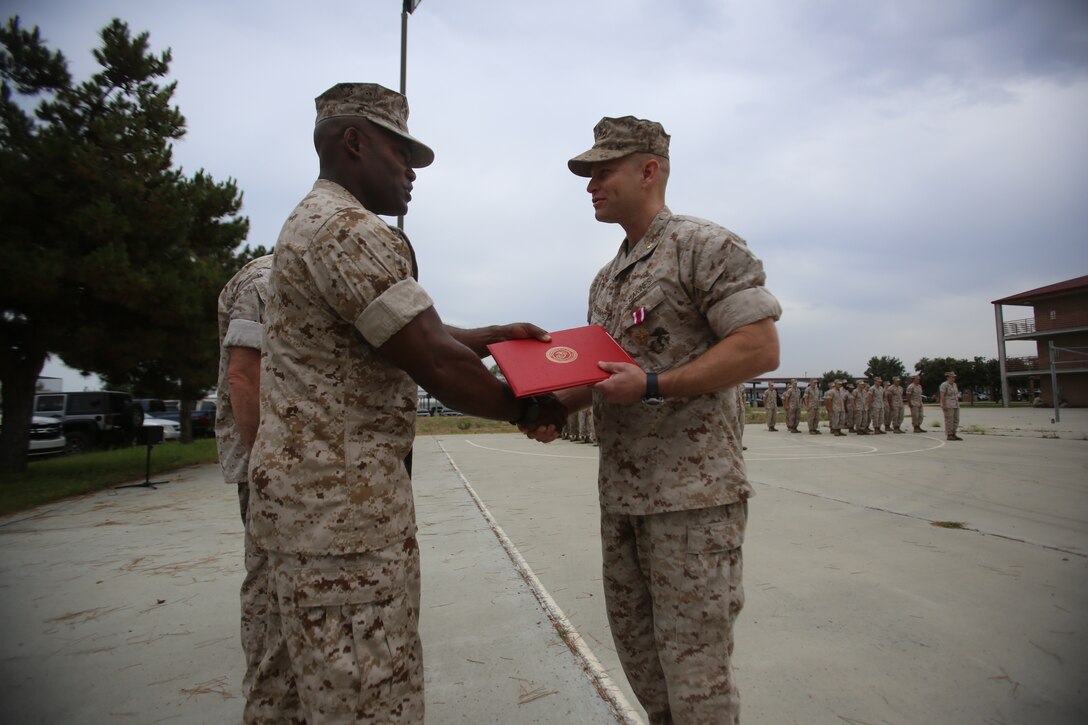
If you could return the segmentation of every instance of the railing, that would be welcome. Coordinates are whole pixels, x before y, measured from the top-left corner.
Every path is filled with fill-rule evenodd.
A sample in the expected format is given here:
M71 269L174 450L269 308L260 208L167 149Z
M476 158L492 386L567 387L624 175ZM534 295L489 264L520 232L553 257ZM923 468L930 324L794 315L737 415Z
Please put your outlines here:
M1006 371L1013 372L1037 371L1044 372L1049 371L1049 365L1047 360L1042 360L1037 356L1026 356L1022 357L1006 358ZM1055 357L1055 367L1060 371L1064 369L1088 367L1088 352L1073 352L1059 351Z
M1009 336L1030 334L1035 332L1035 321L1033 317L1019 320L1007 321L1003 322L1003 331L1005 336Z
M1039 364L1039 358L1036 356L1028 356L1024 357L1015 357L1006 359L1006 371L1011 372L1036 371L1040 369Z

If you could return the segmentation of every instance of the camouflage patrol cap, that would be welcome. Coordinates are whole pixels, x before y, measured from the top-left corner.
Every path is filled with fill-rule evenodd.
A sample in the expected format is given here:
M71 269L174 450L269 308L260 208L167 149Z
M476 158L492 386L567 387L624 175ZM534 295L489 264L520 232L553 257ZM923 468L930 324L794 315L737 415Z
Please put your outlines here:
M653 121L638 119L630 115L618 118L604 117L594 128L594 144L591 149L569 160L568 167L572 173L582 177L590 177L593 163L617 159L639 152L649 153L669 159L669 145L670 137L664 130L661 124Z
M362 117L406 140L409 145L409 165L414 168L426 167L434 161L434 153L430 148L408 133L407 122L409 111L406 97L375 83L338 83L315 99L317 114L315 125L332 118L347 117Z

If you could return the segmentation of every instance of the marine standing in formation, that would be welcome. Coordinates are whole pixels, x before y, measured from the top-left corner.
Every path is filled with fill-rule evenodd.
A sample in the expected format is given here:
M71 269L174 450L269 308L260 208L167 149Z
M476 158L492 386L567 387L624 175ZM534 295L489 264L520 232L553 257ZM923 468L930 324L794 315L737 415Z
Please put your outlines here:
M765 411L768 430L773 432L777 431L776 425L777 417L777 394L774 382L769 382L768 387L763 396L763 402Z
M860 435L867 435L869 426L868 384L865 380L859 380L853 395L854 401L854 431Z
M894 433L901 434L905 432L900 428L904 417L903 398L903 388L901 384L901 378L898 376L893 376L891 384L887 389L885 397L886 411L886 430L890 430Z
M800 433L798 428L800 420L801 400L801 393L797 386L797 380L794 379L789 381L786 391L784 392L782 401L786 412L786 422L788 431L792 433Z
M884 424L884 417L885 394L882 378L875 376L873 385L869 392L867 400L868 400L869 412L875 434L880 435L884 434L883 426Z
M820 398L819 379L811 379L803 394L802 399L803 404L807 412L807 423L810 436L820 434L819 428L819 414Z
M843 380L837 379L833 382L833 386L824 397L830 399L828 404L830 419L830 426L832 435L839 436L845 436L842 430L845 420L845 397L843 389Z
M911 383L907 386L906 393L906 397L910 408L912 421L913 433L919 433L924 432L922 428L923 416L923 393L920 375L915 374Z
M943 413L946 436L947 440L956 441L962 440L957 434L959 422L959 392L956 383L956 374L953 370L946 374L946 381L941 384L939 390L939 402Z

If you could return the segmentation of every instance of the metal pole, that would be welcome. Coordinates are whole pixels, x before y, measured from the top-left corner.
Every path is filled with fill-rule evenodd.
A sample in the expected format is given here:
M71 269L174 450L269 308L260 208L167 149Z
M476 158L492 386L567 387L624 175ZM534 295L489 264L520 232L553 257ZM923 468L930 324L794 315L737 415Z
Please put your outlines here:
M401 42L400 65L400 93L406 97L406 69L407 47L407 37L408 19L409 11L407 2L402 6L401 25ZM403 232L404 227L404 215L400 214L397 220L397 228Z
M1051 375L1052 393L1054 408L1054 422L1060 422L1060 411L1058 391L1056 367L1056 351L1053 339L1048 341L1049 351L1049 360Z
M999 361L999 370L1001 385L1002 407L1009 408L1009 403L1007 373L1006 352L1006 343L1004 334L1003 319L1003 312L1001 304L994 304L997 334Z

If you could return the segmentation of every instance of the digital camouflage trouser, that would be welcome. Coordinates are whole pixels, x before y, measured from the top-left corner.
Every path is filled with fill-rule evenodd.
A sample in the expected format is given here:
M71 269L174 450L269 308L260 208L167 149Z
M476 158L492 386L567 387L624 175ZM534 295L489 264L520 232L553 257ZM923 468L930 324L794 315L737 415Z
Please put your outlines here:
M700 724L738 724L740 702L730 663L733 646L733 624L744 603L741 548L747 517L746 501L725 506L640 516L602 513L603 576L608 619L620 660L634 692L649 715L650 723Z
M419 552L415 537L377 551L337 556L316 556L269 552L270 586L267 643L244 713L245 723L304 723L318 725L337 723L423 723L424 703L422 650L418 630L420 594Z

